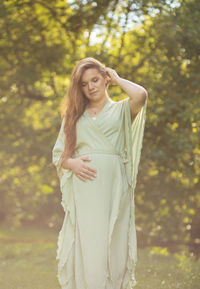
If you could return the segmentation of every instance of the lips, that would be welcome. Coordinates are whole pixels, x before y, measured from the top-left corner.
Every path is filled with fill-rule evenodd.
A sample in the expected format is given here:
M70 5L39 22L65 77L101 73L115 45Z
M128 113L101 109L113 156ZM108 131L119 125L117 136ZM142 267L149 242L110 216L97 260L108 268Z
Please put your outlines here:
M91 95L93 95L98 92L96 91L94 91L89 94Z

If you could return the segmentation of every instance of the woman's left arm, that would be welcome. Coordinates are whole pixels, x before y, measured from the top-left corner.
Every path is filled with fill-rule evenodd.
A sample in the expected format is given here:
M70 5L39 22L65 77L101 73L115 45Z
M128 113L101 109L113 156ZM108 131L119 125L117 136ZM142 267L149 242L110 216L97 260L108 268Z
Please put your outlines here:
M147 100L148 94L145 88L139 85L128 80L124 79L120 77L119 76L116 71L112 69L107 67L106 70L108 72L110 79L108 79L110 83L111 84L115 85L119 85L128 95L130 98L130 108L132 121L136 116L137 114L141 109Z

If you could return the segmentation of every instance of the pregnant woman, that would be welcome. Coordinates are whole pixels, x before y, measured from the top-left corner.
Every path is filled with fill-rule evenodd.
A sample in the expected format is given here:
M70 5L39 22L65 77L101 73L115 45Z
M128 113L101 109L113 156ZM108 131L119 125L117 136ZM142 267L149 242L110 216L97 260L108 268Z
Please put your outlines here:
M145 122L147 102L147 91L141 86L120 77L114 69L105 66L95 58L88 57L79 61L73 69L67 94L67 102L60 129L57 139L52 151L53 161L60 179L60 187L62 194L62 204L65 214L63 224L58 237L57 259L58 263L58 279L62 289L132 289L135 285L135 267L137 259L137 245L135 223L134 191L136 184L136 180L142 145ZM121 101L113 101L109 96L107 90L109 85L118 85L129 96Z

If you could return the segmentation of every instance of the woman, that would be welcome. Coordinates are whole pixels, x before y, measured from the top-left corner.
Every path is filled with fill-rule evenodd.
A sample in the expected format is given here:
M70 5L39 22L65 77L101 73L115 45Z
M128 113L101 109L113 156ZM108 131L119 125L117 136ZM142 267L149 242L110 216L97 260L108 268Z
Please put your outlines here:
M66 214L58 238L57 257L58 261L58 279L62 289L131 289L136 283L134 273L137 256L137 250L134 214L134 192L142 143L147 102L147 93L144 88L132 82L122 78L113 69L106 67L95 58L89 57L80 60L73 70L67 95L68 101L58 137L53 149L53 162L56 166L60 182L60 187L62 194L62 205ZM126 92L129 97L117 102L111 100L107 91L109 84L118 85Z

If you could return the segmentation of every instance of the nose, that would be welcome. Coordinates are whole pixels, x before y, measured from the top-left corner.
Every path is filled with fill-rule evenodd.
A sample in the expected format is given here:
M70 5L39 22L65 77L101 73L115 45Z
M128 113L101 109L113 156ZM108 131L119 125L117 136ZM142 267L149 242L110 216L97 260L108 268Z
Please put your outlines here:
M88 85L88 89L91 90L93 89L93 85L92 82L89 82Z

